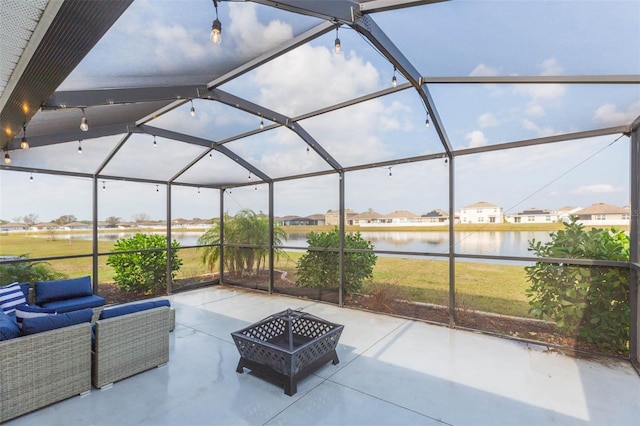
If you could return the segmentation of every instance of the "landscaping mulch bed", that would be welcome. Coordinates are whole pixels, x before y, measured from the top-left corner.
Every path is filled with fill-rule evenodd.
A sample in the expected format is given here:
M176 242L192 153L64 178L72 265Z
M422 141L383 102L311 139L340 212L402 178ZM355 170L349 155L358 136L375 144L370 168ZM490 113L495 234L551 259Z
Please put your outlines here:
M600 355L620 357L626 357L626 354L612 353L604 353L583 340L558 334L555 325L550 322L494 314L464 309L457 309L455 327L465 329L503 336L538 345L547 346L547 350L559 352L574 356L591 357ZM345 297L345 306L352 308L387 314L445 325L449 325L449 308L444 306L401 300L391 294L375 293L368 295L350 294ZM338 294L334 289L305 289L297 286L284 275L276 274L275 287L276 292L325 302L336 303ZM107 299L107 304L115 304L166 296L166 289L162 288L151 293L122 291L115 283L106 283L99 286L99 294ZM225 284L237 285L242 287L266 291L268 287L268 274L260 274L260 276L225 275ZM172 289L174 293L220 282L214 274L207 276L175 281Z

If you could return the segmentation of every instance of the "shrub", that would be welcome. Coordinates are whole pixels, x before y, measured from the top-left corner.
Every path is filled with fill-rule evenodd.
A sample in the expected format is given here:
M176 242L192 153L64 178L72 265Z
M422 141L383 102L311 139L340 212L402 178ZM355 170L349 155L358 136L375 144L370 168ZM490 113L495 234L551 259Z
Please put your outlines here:
M64 273L57 272L52 269L48 263L44 262L21 262L0 266L0 283L25 282L33 283L37 281L41 281L61 279L66 277ZM24 254L17 257L23 259L28 258L28 255Z
M340 280L339 259L339 253L334 251L321 251L309 250L297 261L297 286L314 287L339 287ZM378 257L373 253L344 253L344 283L346 292L355 293L361 291L364 279L373 277L373 269ZM310 232L307 241L309 248L338 248L340 236L338 228L334 228L332 231L319 233ZM364 240L359 233L345 235L345 248L371 250L375 247L368 241Z
M139 233L130 238L118 239L112 251L107 260L107 265L114 267L114 280L119 287L126 291L143 290L147 295L157 289L165 287L167 278L167 261L166 238L161 235L151 235ZM178 256L179 243L174 240L171 244L172 250L171 271L172 280L183 263ZM129 253L115 253L119 251L132 251ZM151 249L161 249L152 251L143 251Z
M630 274L628 268L570 265L562 263L537 262L534 266L524 267L531 286L526 292L529 298L530 312L538 318L548 318L555 321L560 332L569 336L579 336L601 349L625 352L629 350L629 288ZM576 217L572 217L569 223L564 223L564 229L550 234L552 240L544 244L534 239L529 242L529 250L535 252L538 257L627 261L629 257L629 238L625 233L614 228L585 231L583 225L579 224Z

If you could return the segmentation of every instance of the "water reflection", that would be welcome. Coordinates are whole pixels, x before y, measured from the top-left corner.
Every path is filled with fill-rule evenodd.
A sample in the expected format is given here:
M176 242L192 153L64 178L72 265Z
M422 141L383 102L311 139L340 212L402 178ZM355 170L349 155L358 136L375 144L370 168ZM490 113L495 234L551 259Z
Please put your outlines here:
M455 232L455 252L462 254L478 254L504 256L531 256L532 254L527 250L529 241L534 239L546 242L550 240L548 231L518 231L500 232L489 231L485 232ZM449 237L448 232L413 232L393 231L391 232L360 232L363 238L372 242L377 250L397 251L409 251L423 253L449 253ZM178 241L183 246L197 245L197 240L204 232L181 232L172 234L172 238ZM307 233L289 233L282 242L284 246L299 247L307 247ZM111 241L132 236L136 233L122 232L98 233L99 241ZM91 240L91 234L56 234L56 239L78 239ZM154 233L164 235L163 231ZM48 238L46 234L40 238Z

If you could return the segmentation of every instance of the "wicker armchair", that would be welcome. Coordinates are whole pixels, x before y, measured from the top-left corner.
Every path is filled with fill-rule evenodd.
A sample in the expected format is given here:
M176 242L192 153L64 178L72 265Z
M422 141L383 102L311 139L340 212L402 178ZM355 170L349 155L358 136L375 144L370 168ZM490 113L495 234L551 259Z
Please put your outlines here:
M91 391L91 331L89 323L85 323L0 342L0 423L62 400Z
M92 383L94 387L99 388L107 387L117 381L152 368L165 364L169 361L169 334L171 326L171 311L169 307L160 307L148 310L96 321L95 326L95 345L92 360Z

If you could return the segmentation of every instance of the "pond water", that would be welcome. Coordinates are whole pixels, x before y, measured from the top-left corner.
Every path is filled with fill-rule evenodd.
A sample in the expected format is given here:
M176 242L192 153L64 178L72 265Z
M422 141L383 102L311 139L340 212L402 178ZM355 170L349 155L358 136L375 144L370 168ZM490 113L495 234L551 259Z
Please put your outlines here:
M534 239L544 242L550 241L549 231L527 231L485 232L456 232L455 252L461 254L475 254L505 256L534 256L527 249L530 240ZM448 247L449 243L448 232L424 232L390 231L388 232L361 232L362 237L374 244L375 249L389 251L402 251L428 253L448 253ZM184 246L197 245L197 240L203 232L174 232L171 236ZM284 246L297 247L307 247L307 233L289 233L282 242ZM114 241L120 238L131 237L133 233L121 233L100 233L98 238L102 241ZM65 236L57 236L60 238L91 239L91 235L85 234L74 234Z

